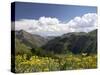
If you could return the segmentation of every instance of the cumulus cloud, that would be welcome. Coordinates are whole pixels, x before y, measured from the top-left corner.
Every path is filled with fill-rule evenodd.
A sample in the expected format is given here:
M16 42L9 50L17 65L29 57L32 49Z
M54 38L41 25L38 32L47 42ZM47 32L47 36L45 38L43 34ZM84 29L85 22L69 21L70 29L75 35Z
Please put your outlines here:
M73 31L82 31L87 32L97 28L97 14L95 13L89 13L87 14L86 14L81 17L76 17L67 23Z
M39 20L40 25L55 25L59 24L59 20L56 18L46 17L42 16L44 17L40 17Z
M49 31L54 32L67 31L68 30L68 26L65 25L67 24L64 24L60 23L60 22L57 18L45 17L40 17L39 20L29 19L23 19L16 21L15 22L15 30L21 30L21 29L25 30L29 32L48 32Z
M31 33L50 33L50 35L55 33L55 34L60 33L64 34L62 33L75 32L87 32L97 28L97 14L95 13L86 13L88 14L84 14L84 15L80 17L81 16L77 16L68 22L66 23L61 22L60 20L56 18L46 17L45 16L41 17L37 20L33 19L21 19L17 21L13 22L12 23L12 24L15 23L15 30L20 30L22 29L27 31Z

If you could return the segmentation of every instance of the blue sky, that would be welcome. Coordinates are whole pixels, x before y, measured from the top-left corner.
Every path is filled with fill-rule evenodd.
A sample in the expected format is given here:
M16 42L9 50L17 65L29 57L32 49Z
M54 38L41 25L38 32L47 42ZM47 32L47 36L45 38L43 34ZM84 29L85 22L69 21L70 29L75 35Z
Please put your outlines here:
M16 2L15 5L15 30L20 30L22 29L33 34L45 35L46 36L55 36L60 35L71 32L88 32L93 30L97 28L97 7L87 6L83 6L69 5L65 5L51 4L35 3ZM13 20L12 22L14 22Z
M60 5L50 4L46 4L32 3L18 2L16 2L16 6L15 10L16 12L15 16L15 20L24 19L40 19L38 18L42 16L49 17L55 17L59 19L61 21L68 21L73 18L77 16L82 16L83 14L90 13L97 13L97 8L95 7L86 6L82 6L68 5Z

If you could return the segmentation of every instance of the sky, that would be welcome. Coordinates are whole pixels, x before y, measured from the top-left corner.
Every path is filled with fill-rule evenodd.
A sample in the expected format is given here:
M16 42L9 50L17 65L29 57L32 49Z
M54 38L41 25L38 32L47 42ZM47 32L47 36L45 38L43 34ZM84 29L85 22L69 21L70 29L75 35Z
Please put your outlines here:
M46 36L53 36L60 35L70 32L88 32L92 30L97 28L97 9L96 7L88 6L84 6L68 5L64 5L50 4L34 3L17 2L15 4L15 21L13 19L12 22L13 23L15 22L15 28L16 30L20 30L22 29L34 34L38 34Z

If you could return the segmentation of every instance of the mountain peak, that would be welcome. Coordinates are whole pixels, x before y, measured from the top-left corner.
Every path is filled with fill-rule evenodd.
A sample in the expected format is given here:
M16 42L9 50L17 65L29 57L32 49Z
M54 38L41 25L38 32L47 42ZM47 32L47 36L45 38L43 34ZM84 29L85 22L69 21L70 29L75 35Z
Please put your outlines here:
M45 39L42 37L38 35L34 34L32 34L23 30L19 30L21 31L16 31L16 35L15 33L16 37L17 38L22 42L28 46L33 47L39 47L46 43L46 39Z

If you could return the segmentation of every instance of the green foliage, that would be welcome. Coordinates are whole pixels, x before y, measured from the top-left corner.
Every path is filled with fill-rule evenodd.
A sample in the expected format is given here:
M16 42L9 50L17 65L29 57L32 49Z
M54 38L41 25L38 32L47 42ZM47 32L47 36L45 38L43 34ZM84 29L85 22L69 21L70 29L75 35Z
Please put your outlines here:
M69 52L71 52L75 54L88 53L88 54L95 53L96 55L97 51L97 31L96 30L92 31L88 33L77 33L79 32L75 33L74 32L63 35L59 37L57 37L49 41L48 42L47 44L43 46L43 49L47 51L53 51L56 55L56 53L59 54L65 54Z
M75 55L71 54L64 56L62 56L58 58L45 57L33 56L28 60L27 61L27 56L26 54L22 56L21 55L17 55L16 58L15 70L17 73L30 72L37 72L52 71L65 70L80 69L85 69L96 68L97 66L97 59L96 55L86 56L82 57L84 56L79 55Z
M29 50L29 49L26 45L22 43L17 39L15 39L15 51L16 55L21 54L19 55L28 54L26 55L31 56L32 54L31 50Z

